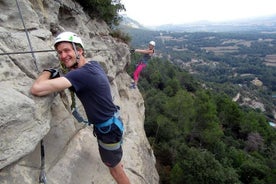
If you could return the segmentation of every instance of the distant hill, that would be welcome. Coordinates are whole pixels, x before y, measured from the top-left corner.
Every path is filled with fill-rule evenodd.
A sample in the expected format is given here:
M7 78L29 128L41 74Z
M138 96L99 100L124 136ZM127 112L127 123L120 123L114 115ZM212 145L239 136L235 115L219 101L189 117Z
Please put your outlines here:
M130 28L143 29L155 30L162 31L185 32L223 32L228 31L226 32L237 31L264 31L275 32L276 34L276 16L262 17L247 19L240 19L235 21L219 22L200 21L187 24L170 24L157 26L147 27L144 26L140 23L130 18L125 15L123 15L123 20L121 24L121 26L126 26Z

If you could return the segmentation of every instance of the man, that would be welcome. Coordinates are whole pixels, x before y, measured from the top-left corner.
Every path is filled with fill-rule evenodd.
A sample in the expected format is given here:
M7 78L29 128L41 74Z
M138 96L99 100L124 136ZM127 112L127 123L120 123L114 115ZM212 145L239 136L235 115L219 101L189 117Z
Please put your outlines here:
M154 53L155 42L150 40L148 49L132 49L131 52L133 53L135 52L143 54L143 56L138 63L138 64L133 74L133 77L134 81L131 85L130 87L131 89L135 89L138 83L139 77L141 72L146 66L149 59L151 59L151 58Z
M31 89L31 94L38 96L42 96L69 88L74 91L84 107L89 122L94 125L94 132L97 138L99 146L99 152L102 160L109 169L111 174L118 184L129 184L130 182L124 171L122 164L121 165L122 151L121 143L123 132L123 125L120 119L117 115L117 108L113 103L108 79L104 71L96 61L86 61L84 54L84 48L83 43L79 36L71 32L63 32L56 37L54 45L56 51L59 59L70 71L61 78L55 69L44 70L40 76L35 81Z

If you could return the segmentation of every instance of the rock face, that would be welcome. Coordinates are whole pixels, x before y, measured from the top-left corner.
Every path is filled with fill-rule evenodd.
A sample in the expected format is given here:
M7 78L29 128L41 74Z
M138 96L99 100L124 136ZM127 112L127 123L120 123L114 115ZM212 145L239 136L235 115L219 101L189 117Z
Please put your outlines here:
M116 183L110 175L107 167L101 162L98 151L96 139L93 135L92 127L88 127L76 122L70 112L67 110L71 100L70 95L67 91L42 97L34 97L29 92L30 87L35 79L43 69L53 67L60 67L55 52L39 52L39 53L0 55L0 169L0 184L30 184L37 183L40 171L40 142L43 138L45 149L45 167L47 183L56 184L104 184ZM129 49L127 45L110 36L108 26L104 23L91 20L82 10L81 6L72 0L20 0L16 1L2 0L0 4L0 53L28 51L32 50L53 50L53 38L60 32L65 30L75 32L81 36L85 46L87 57L98 61L104 68L109 78L115 103L121 107L121 116L125 125L125 133L123 143L124 154L123 163L126 171L132 183L139 184L159 184L159 177L155 167L155 158L144 131L144 101L138 90L129 90L128 85L132 78L126 73L125 69L130 60ZM83 114L80 103L78 101L79 111ZM19 12L22 12L22 20Z

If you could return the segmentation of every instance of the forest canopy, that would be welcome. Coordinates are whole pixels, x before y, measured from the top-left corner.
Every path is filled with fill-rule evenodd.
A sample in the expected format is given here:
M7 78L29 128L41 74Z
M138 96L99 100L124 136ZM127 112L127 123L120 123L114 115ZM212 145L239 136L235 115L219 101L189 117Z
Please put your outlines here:
M202 81L196 80L189 74L170 62L157 58L153 58L143 72L139 84L139 89L143 95L146 109L145 130L157 158L157 166L161 179L161 183L188 184L202 184L245 183L272 184L276 179L276 134L275 129L269 126L265 115L253 109L240 106L224 93L215 93L214 91L202 88ZM133 56L132 64L128 71L131 76L137 57Z

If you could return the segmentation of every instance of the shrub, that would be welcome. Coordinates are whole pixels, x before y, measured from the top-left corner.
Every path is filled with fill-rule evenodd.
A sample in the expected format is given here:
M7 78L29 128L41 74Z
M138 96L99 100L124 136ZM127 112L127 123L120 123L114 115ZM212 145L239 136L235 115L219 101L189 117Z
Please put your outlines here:
M91 18L97 18L104 21L111 27L115 25L116 26L118 25L121 19L121 18L118 13L120 11L124 11L125 9L124 5L120 3L120 0L76 0L83 8L85 12L87 12Z

